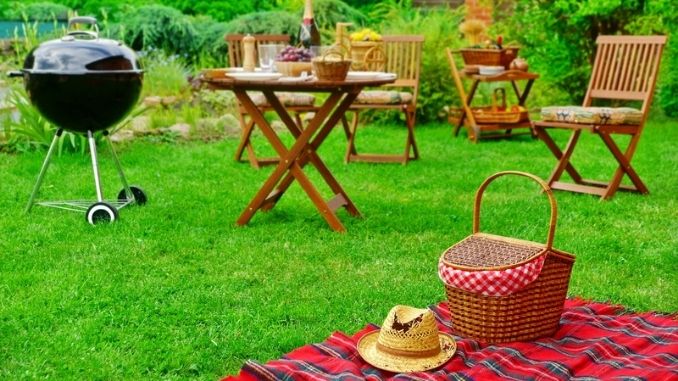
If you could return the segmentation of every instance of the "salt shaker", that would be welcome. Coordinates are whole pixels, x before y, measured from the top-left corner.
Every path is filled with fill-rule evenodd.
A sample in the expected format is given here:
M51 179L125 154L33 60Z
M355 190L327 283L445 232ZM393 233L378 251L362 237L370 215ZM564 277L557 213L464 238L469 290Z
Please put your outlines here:
M242 39L243 50L243 70L247 72L251 72L255 70L255 38L249 34Z

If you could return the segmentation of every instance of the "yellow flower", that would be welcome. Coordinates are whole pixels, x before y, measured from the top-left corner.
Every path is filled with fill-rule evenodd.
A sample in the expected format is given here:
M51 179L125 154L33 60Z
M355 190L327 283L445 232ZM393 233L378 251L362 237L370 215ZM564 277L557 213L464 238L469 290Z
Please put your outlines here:
M368 28L366 28L357 32L351 33L350 36L351 41L381 41L382 38L380 34Z

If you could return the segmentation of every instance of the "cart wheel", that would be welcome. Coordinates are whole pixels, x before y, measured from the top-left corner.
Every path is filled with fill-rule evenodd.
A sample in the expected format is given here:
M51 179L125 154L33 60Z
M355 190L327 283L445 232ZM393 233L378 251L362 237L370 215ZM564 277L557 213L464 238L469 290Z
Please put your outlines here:
M147 201L147 197L144 191L140 188L136 186L130 186L130 189L134 198L136 204L140 205L144 205ZM118 200L123 202L129 200L129 199L124 188L118 193Z
M106 223L115 221L118 217L118 213L117 209L113 206L105 202L98 202L91 205L88 209L86 213L86 218L89 223L93 225L103 222Z

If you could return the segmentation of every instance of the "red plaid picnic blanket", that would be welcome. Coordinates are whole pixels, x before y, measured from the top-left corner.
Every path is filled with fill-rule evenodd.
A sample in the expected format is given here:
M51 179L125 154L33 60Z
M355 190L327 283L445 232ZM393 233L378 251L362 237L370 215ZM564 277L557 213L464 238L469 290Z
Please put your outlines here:
M262 364L255 361L247 361L237 376L226 377L222 381L277 380L448 380L577 380L581 381L602 380L678 380L678 321L675 316L665 316L653 313L635 314L623 313L623 307L567 299L559 331L552 337L529 342L520 342L498 345L488 345L456 337L458 348L452 359L442 367L431 371L406 374L395 374L375 369L361 359L355 345L362 336L379 328L370 324L351 337L336 331L325 342L303 346L277 360ZM444 302L430 308L435 312L440 331L450 333L448 306Z

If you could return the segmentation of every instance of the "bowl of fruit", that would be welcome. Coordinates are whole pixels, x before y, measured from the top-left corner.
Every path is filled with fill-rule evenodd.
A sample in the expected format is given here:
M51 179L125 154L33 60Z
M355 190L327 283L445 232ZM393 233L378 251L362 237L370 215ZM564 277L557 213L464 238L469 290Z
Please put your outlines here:
M286 46L276 57L275 66L278 72L282 73L285 76L296 77L301 76L304 72L310 75L312 71L311 54L310 50L302 47Z

